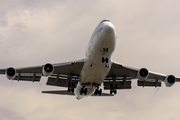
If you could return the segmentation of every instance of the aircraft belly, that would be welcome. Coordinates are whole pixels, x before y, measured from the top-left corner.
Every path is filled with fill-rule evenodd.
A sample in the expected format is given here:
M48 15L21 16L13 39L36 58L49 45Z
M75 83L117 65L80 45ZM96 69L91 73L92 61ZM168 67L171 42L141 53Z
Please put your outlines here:
M89 83L93 84L94 83L101 84L103 81L106 75L108 74L111 67L111 61L110 59L108 63L102 63L101 58L102 60L101 53L99 52L94 52L97 53L91 56L95 56L95 57L87 59L85 62L82 70L81 73L80 83Z
M82 71L81 78L81 82L84 83L94 83L101 84L103 81L107 71L105 69L104 65L100 65L102 66L98 65L92 64L92 68L89 64L89 66L87 65L85 65L84 69Z

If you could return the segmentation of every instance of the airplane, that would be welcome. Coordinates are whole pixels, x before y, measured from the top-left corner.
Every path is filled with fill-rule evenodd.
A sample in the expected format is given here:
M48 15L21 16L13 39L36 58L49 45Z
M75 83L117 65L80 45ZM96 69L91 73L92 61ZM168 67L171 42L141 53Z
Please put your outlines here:
M106 19L101 21L95 29L93 33L89 42L87 50L85 56L85 58L78 60L68 62L53 64L48 63L43 65L31 67L16 68L10 67L6 69L0 69L0 74L5 74L9 80L26 81L39 82L42 76L48 77L46 85L65 87L68 89L66 90L46 91L42 91L42 93L54 94L63 95L74 95L78 100L90 96L114 96L117 92L118 89L131 89L131 83L133 79L137 79L137 85L144 87L161 87L161 83L164 82L167 87L171 87L176 82L180 82L180 78L173 75L167 75L149 71L145 68L141 68L139 69L131 67L126 66L117 62L111 60L111 56L115 49L116 41L116 33L114 25L108 20ZM102 89L100 88L103 83L104 90L109 90L111 93L102 93Z

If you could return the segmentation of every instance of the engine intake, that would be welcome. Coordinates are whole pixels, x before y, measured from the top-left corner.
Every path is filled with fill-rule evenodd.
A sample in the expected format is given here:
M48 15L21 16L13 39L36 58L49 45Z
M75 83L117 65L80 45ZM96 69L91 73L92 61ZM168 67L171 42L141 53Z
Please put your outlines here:
M138 80L142 81L148 78L149 74L148 70L146 68L142 68L138 71L137 76Z
M171 75L169 75L165 78L165 82L164 80L166 87L171 87L176 81L176 80L175 76Z
M42 71L43 75L47 77L48 76L49 76L53 73L54 69L53 65L52 65L49 63L48 63L44 65L42 69Z
M10 67L11 68L7 68L5 73L7 78L10 79L8 80L14 79L14 78L16 74L16 70L14 68Z

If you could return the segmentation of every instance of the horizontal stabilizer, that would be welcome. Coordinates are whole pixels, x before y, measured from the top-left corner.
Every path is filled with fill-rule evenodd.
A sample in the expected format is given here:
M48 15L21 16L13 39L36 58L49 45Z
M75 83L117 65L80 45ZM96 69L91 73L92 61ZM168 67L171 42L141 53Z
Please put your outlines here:
M94 94L91 96L95 97L97 97L100 96L98 97L103 96L114 96L114 94L102 93L101 95L96 95Z
M69 95L73 96L76 95L72 92L68 92L67 90L62 90L60 91L42 91L42 93L52 94L63 95ZM99 96L115 96L113 94L103 93L101 95L97 95L93 94L92 96L96 96L94 97Z
M74 92L68 92L67 90L64 90L60 91L42 91L42 93L54 94L61 95L70 95L74 96Z

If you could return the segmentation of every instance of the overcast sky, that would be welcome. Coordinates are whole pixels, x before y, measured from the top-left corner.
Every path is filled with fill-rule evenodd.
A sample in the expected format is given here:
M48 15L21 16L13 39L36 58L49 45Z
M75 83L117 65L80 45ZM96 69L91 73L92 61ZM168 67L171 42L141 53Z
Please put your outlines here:
M180 0L127 0L91 0L87 1L81 0L17 0L0 0L0 68L6 68L11 66L16 67L24 67L38 65L42 65L49 62L54 63L76 60L83 58L85 54L86 47L95 28L103 19L110 19L114 25L118 36L117 39L116 49L112 57L113 60L126 65L138 68L144 67L151 71L180 76L180 67L179 63L180 57L179 50L180 52L180 13ZM91 119L111 120L179 120L180 116L179 112L180 106L180 82L170 88L166 88L163 83L161 87L156 94L157 88L146 88L136 87L136 80L133 81L132 90L119 90L115 97L91 97L80 100L70 96L62 96L41 94L41 90L57 90L61 88L57 87L50 87L45 85L47 78L42 78L40 83L8 81L3 74L0 78L0 119L5 120L93 120Z

